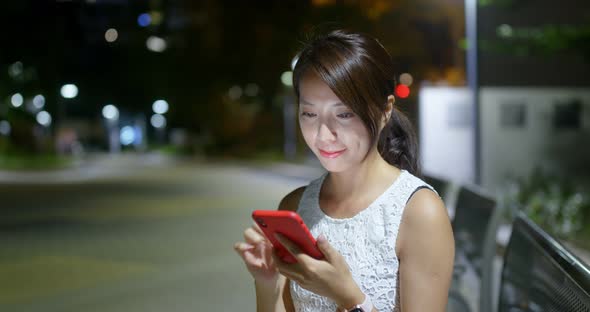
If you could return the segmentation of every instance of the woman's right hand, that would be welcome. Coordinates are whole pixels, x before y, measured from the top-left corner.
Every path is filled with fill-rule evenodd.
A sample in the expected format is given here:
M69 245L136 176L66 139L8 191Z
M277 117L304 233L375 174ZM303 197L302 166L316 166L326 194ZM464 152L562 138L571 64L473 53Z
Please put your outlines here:
M239 242L234 245L234 249L242 258L248 270L255 280L263 286L274 287L278 281L280 275L272 257L273 249L272 244L268 240L260 229L257 224L255 224L244 231L244 236L245 242Z

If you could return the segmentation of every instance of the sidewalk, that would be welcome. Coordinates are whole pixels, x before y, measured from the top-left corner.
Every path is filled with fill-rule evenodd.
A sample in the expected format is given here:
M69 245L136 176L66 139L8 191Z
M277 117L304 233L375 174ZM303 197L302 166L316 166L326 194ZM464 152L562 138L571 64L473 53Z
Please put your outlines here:
M156 153L147 153L145 154L95 154L84 157L68 168L53 170L35 170L27 171L5 170L0 169L0 185L13 184L53 184L86 182L94 180L128 175L139 169L148 167L192 163L213 164L231 164L255 171L259 174L268 174L308 182L322 175L326 170L316 161L311 160L304 163L278 162L258 163L243 161L226 161L189 159Z
M258 170L265 171L269 173L282 176L286 178L300 180L303 182L308 182L320 177L320 176L327 171L318 163L318 164L310 162L302 164L302 163L275 162L264 166L254 166Z
M115 155L107 154L94 154L85 157L77 161L70 167L63 169L40 171L42 170L28 171L0 170L0 184L47 184L70 183L83 182L103 178L125 175L138 168L145 166L164 164L168 162L174 161L174 159L165 155L157 154L119 154Z

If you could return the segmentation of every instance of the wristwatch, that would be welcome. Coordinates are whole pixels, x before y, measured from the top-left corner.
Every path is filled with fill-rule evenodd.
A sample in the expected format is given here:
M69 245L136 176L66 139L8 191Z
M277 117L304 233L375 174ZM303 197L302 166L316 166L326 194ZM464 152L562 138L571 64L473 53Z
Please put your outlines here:
M362 304L356 305L350 308L344 310L344 312L371 312L373 309L373 305L368 295L365 294L365 298Z

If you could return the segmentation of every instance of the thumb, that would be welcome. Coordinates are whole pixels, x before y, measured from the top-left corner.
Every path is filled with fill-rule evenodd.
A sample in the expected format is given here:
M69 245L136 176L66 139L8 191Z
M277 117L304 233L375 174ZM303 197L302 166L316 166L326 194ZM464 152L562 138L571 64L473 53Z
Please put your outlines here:
M328 262L333 262L339 254L338 251L331 246L324 234L320 234L317 238L317 245L319 249L322 253Z

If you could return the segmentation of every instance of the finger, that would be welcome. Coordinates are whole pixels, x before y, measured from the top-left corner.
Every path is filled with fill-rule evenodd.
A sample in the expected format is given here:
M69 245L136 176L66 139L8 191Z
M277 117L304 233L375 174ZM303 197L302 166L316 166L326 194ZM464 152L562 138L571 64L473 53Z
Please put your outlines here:
M261 235L265 236L265 235L259 226L256 222L253 222L253 224L252 228L256 231Z
M275 234L276 239L294 256L296 257L300 254L302 253L299 247L285 236L279 233Z
M279 256L276 251L272 253L272 258L278 271L283 275L288 278L297 282L299 282L302 280L302 276L297 270L297 268L298 264L296 263L290 264L283 261Z
M270 256L267 256L266 253L272 248L266 248L269 246L264 246L264 244L255 245L251 245L246 243L235 243L234 248L241 257L247 266L252 268L263 269L269 269L275 267Z
M311 261L318 261L308 255L300 249L298 245L291 241L290 239L279 233L278 233L274 235L277 239L285 248L291 255L297 259L298 263L303 264L304 266Z
M239 242L234 244L234 249L238 252L243 252L255 249L255 246L247 243Z
M326 235L320 234L317 238L317 243L318 249L322 252L327 262L332 263L337 260L340 255L340 254L329 242L325 236Z
M240 256L248 266L260 268L265 264L264 260L259 257L255 255L256 246L251 245L246 243L237 243L234 245L234 249Z
M276 263L272 257L272 255L274 252L274 247L269 243L265 243L265 248L263 248L263 250L262 255L266 263L267 263L271 266L274 266L275 262Z
M247 243L252 244L258 244L262 243L266 241L266 238L251 227L248 227L244 232L244 238Z
M299 274L304 270L299 262L295 262L293 263L284 261L283 258L286 255L281 255L281 253L277 250L273 250L271 256L277 268L281 267L283 271L290 272L294 274Z

